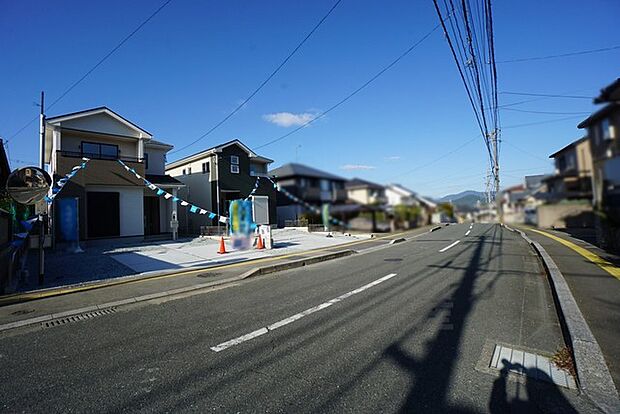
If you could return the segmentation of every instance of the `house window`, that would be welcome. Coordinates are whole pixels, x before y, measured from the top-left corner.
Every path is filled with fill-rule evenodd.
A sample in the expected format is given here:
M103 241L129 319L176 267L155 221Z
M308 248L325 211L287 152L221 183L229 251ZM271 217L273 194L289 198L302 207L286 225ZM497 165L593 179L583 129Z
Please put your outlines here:
M186 175L186 169L182 169L182 175Z
M307 183L307 180L303 177L299 179L299 187L306 187Z
M119 150L117 145L107 144L88 142L83 141L81 144L82 156L85 156L89 158L102 159L108 159L113 160L118 159L119 154Z
M187 174L190 175L192 174L192 171L191 166L187 168Z
M239 165L239 157L234 155L233 155L231 156L230 157L230 163L233 165Z
M239 165L231 165L230 168L230 172L234 174L239 174Z
M611 139L610 124L610 122L608 118L606 118L601 121L600 125L601 131L601 136L605 139Z
M150 154L146 153L144 155L144 159L145 169L146 169L150 168L148 166L149 157L147 156Z
M330 181L326 179L321 179L320 182L320 187L321 191L330 191L331 189Z
M203 174L211 172L210 171L210 167L209 162L203 162L202 165L202 172Z

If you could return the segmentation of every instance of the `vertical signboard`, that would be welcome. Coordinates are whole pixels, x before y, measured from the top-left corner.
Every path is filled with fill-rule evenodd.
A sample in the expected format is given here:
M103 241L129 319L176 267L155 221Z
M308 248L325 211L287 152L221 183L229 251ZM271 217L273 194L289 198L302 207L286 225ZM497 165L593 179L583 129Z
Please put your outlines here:
M78 198L61 198L56 200L56 206L58 213L58 231L60 242L69 243L71 251L78 252L82 251L79 245L79 211Z

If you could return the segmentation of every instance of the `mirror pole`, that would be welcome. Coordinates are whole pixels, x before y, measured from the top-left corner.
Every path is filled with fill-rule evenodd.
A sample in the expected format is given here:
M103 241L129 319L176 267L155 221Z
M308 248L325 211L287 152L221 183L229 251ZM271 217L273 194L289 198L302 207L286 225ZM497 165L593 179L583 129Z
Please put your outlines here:
M44 218L47 216L41 210L39 213L39 272L38 281L39 285L44 285L44 252L45 230ZM44 91L41 91L40 114L40 148L41 152L40 157L40 168L45 171L45 125L44 102Z

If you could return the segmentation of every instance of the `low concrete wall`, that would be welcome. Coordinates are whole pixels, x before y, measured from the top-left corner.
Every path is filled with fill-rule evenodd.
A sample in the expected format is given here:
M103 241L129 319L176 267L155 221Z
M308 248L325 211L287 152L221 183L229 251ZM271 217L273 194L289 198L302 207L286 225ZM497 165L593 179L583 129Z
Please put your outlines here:
M592 206L588 204L549 204L539 206L537 210L538 227L543 228L592 228L594 225L594 216Z

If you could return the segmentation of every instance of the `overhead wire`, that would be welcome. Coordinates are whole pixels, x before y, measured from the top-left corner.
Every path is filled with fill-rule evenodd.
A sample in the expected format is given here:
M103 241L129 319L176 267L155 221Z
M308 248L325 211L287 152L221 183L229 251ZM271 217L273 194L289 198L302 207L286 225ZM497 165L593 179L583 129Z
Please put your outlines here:
M332 13L341 2L343 0L337 0L328 11L297 45L271 73L238 105L222 119L215 124L198 138L184 146L169 153L172 154L180 152L192 146L201 141L220 127L238 112L273 78L309 39Z
M119 49L138 32L168 5L173 0L166 0L152 13L131 32L126 36L101 58L88 70L79 78L68 87L54 100L45 108L50 109L54 106L84 80ZM36 116L8 138L7 143L24 130L40 117Z
M320 119L324 118L328 114L342 105L359 93L399 62L414 50L437 30L441 26L438 23L433 29L428 32L421 38L413 44L396 58L360 86L326 110L318 113L311 119L298 126L298 127L286 133L279 137L270 140L260 145L254 147L254 149L260 149L280 141L290 136L312 124Z

